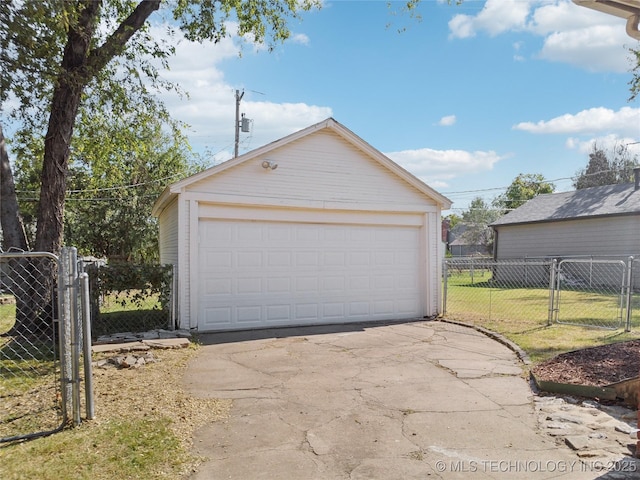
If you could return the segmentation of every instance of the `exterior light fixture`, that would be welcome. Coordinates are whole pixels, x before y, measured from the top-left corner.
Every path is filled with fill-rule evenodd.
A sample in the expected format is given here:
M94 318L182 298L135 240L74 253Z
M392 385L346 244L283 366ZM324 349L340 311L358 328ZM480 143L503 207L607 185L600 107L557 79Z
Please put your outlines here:
M265 169L275 170L278 166L278 164L272 161L268 160L264 160L262 163L262 167Z

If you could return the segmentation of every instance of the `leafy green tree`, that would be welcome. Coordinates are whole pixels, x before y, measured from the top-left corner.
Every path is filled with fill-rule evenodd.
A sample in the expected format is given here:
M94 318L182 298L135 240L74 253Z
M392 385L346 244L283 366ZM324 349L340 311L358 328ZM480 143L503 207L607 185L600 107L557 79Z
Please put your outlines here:
M591 187L633 182L633 170L638 164L637 156L631 156L628 149L625 145L618 145L614 147L608 152L600 148L595 143L590 154L587 166L583 169L577 172L573 180L573 185L576 190Z
M188 143L177 128L171 129L159 119L141 109L127 116L100 114L88 118L81 114L72 148L64 222L65 241L77 247L82 255L141 261L149 261L158 259L157 226L151 214L153 204L166 184L177 180L202 168L193 160ZM42 142L41 138L21 139L16 162L18 174L16 178L27 239L32 242L35 231L35 210L38 181L38 165L33 165L32 158L41 158ZM121 145L128 145L125 151Z
M463 212L461 222L466 228L462 235L465 240L474 245L484 245L489 251L493 243L493 230L489 225L499 218L501 213L489 205L485 200L480 197L476 197L471 202L468 209Z
M632 78L629 83L630 87L630 96L629 101L635 100L640 92L640 49L630 49L630 52L635 59L635 66L632 70Z
M542 174L519 174L511 183L504 193L495 198L492 203L495 208L503 210L504 213L517 208L536 196L542 194L552 193L555 189L555 185L547 181Z

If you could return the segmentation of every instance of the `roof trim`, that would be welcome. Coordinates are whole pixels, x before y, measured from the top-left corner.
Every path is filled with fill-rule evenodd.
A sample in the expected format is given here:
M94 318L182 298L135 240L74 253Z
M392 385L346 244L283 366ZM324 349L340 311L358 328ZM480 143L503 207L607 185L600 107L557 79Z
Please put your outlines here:
M192 184L214 175L218 174L236 166L289 144L299 139L324 129L329 129L372 158L425 195L431 198L441 205L442 210L450 209L452 201L435 190L403 168L344 126L331 117L322 121L237 157L209 168L166 187L154 205L151 214L158 217L174 196L183 192L185 188Z
M619 217L636 216L640 215L640 212L626 212L622 213L614 213L606 214L586 215L573 217L549 219L526 221L507 223L489 224L494 230L502 227L506 227L527 225L551 223L566 222L607 218Z

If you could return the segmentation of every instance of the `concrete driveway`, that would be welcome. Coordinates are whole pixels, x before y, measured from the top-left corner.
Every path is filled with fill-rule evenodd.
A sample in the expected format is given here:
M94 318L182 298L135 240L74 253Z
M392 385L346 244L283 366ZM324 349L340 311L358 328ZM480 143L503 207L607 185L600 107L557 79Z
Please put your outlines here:
M193 479L417 479L436 478L583 479L597 477L582 470L575 454L539 431L533 405L533 396L516 355L502 344L470 328L447 323L427 322L294 328L202 335L204 348L188 368L184 381L188 390L196 396L234 399L230 419L204 427L195 436L195 454L208 458Z

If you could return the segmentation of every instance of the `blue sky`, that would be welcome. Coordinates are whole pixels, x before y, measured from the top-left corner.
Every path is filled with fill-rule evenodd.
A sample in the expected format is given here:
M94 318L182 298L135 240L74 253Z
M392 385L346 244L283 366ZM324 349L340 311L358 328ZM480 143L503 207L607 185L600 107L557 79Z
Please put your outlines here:
M628 144L631 152L640 156L640 120L640 101L628 103L631 64L628 48L640 45L625 33L625 20L574 5L570 0L467 0L457 6L438 0L422 0L417 9L421 21L401 12L402 2L323 0L323 8L302 14L303 20L290 23L292 37L272 52L248 40L232 36L217 44L194 44L182 39L164 77L179 84L190 95L188 99L165 93L163 98L174 117L191 125L186 132L195 150L204 154L210 165L231 158L234 144L235 90L245 91L240 110L252 121L251 133L241 133L240 153L247 152L331 116L454 202L452 212L460 214L477 195L489 201L505 189L519 173L539 173L556 184L557 191L571 190L571 177L586 165L593 142L606 149L615 144ZM157 36L165 35L162 10L152 17Z

